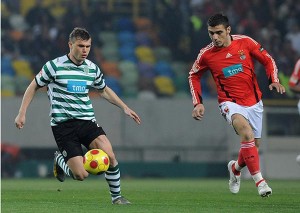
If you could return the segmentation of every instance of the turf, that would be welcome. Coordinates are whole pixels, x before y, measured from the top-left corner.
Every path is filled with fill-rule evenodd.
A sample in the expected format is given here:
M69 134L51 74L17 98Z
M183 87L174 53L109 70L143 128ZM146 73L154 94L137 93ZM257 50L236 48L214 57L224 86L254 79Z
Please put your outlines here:
M242 181L241 192L235 196L228 191L227 180L223 179L122 179L122 189L123 195L131 201L133 205L119 206L111 204L106 181L102 178L91 178L82 182L74 181L68 178L63 184L53 179L2 179L1 184L1 213L74 213L107 212L111 213L116 212L144 213L186 212L190 213L197 212L270 212L300 212L300 181L295 180L291 181L277 180L273 180L269 182L273 190L273 195L268 198L262 198L258 196L257 190L252 181Z

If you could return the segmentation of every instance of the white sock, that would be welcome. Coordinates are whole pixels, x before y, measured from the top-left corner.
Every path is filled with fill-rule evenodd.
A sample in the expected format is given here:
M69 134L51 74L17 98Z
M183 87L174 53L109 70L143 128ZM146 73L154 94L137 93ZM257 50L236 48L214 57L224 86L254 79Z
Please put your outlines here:
M252 175L252 177L256 184L260 182L262 182L262 180L264 180L262 176L261 172L259 172L254 175Z
M237 171L241 171L243 168L244 167L240 167L237 161L236 161L234 165L234 166Z

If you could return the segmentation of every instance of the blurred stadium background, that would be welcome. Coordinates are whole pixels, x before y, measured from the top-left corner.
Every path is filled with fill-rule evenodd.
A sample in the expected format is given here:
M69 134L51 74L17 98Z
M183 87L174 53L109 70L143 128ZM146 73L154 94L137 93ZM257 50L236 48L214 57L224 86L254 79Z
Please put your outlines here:
M236 157L239 146L238 138L219 114L217 105L215 86L209 74L203 79L206 114L204 122L195 122L191 117L192 106L187 79L189 70L200 49L209 42L206 26L206 19L215 12L222 12L230 17L233 34L246 34L254 38L262 44L276 60L278 66L280 79L287 89L286 95L282 96L269 92L263 67L257 63L257 75L264 95L265 115L263 146L260 150L264 173L270 178L289 179L300 179L300 168L296 161L296 157L300 152L300 117L296 108L297 98L288 88L288 80L294 65L300 54L300 9L298 1L260 0L243 1L235 0L135 0L1 0L1 172L2 178L21 177L47 177L52 175L52 158L56 147L49 124L49 103L45 92L40 92L30 106L27 116L27 125L21 132L14 127L14 119L17 114L23 93L30 82L39 71L45 62L68 52L67 40L70 32L75 26L85 27L92 34L93 44L89 59L97 63L105 74L107 84L142 116L142 126L136 126L117 109L98 98L95 92L91 91L97 119L107 133L114 147L124 175L136 177L227 177L227 161Z

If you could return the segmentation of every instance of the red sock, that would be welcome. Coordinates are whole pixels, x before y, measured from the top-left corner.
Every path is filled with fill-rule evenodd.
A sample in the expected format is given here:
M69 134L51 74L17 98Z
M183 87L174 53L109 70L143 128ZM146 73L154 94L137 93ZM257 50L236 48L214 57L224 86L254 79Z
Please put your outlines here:
M240 151L243 157L245 164L246 164L251 175L255 175L256 173L260 172L259 159L257 148L256 148L254 140L253 141L247 142L241 142L241 151Z
M236 170L235 165L236 164L232 164L232 173L233 171L234 175L238 176L242 173L240 171ZM237 163L237 162L236 161L236 163Z
M243 157L241 149L239 151L238 157L238 161L237 161L239 166L241 167L245 167L246 165L246 164Z
M238 164L238 167L242 168L246 166L246 165L241 153L241 148L238 155L238 159L236 163ZM240 170L237 170L235 166L235 164L232 165L232 170L235 175L239 176L240 174Z

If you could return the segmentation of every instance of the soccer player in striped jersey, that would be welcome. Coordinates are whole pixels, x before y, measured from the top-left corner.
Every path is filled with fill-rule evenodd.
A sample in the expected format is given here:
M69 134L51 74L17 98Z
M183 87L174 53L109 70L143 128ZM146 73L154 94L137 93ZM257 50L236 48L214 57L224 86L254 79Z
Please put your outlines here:
M228 163L228 168L230 176L229 185L230 191L235 194L239 192L240 186L240 174L243 167L247 166L257 187L260 196L265 197L272 194L272 190L268 185L262 175L260 169L258 149L261 138L263 110L262 94L259 88L254 70L254 64L253 59L258 60L265 68L269 81L269 90L275 89L280 94L285 93L285 89L279 82L277 75L277 68L273 59L261 45L250 37L243 35L231 35L231 28L227 17L221 14L215 14L207 21L208 29L208 34L213 42L201 49L189 73L189 82L194 108L192 112L193 119L202 120L205 109L203 104L200 79L205 71L210 70L217 87L218 99L220 111L229 124L232 125L235 131L240 137L240 148L237 161L233 160Z
M120 172L117 161L112 146L103 129L96 122L93 107L88 94L90 88L94 88L98 90L100 95L108 101L122 109L126 115L130 116L137 124L141 123L139 116L122 101L111 88L106 85L103 74L97 65L87 59L91 48L91 37L87 30L80 28L74 28L69 37L69 47L70 51L68 54L49 61L43 66L41 70L35 77L26 90L17 116L15 120L16 127L20 129L24 128L26 117L26 112L36 92L41 88L47 86L47 91L50 102L50 108L51 126L58 148L60 152L56 152L54 158L54 175L59 181L63 182L66 174L76 180L83 180L88 177L88 173L83 166L83 155L82 144L88 149L101 149L107 153L110 159L110 166L105 175L110 191L113 204L131 204L128 200L121 195L120 180Z

